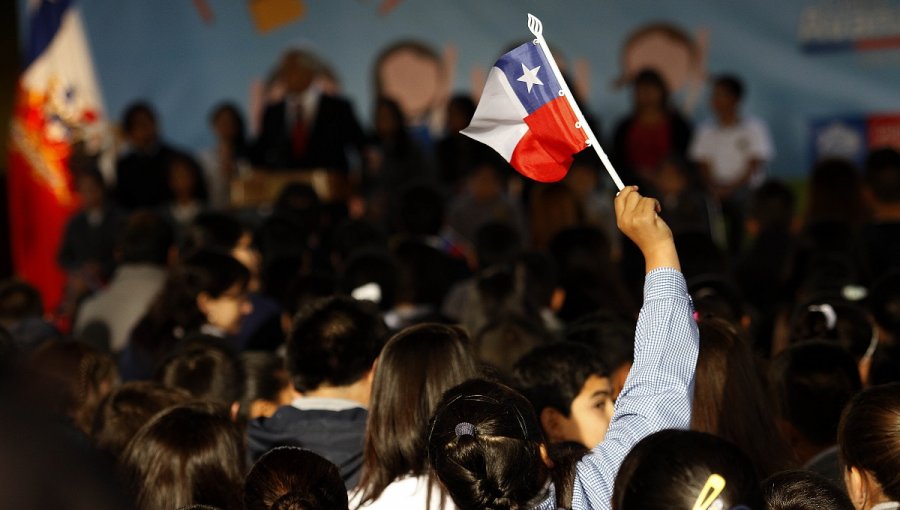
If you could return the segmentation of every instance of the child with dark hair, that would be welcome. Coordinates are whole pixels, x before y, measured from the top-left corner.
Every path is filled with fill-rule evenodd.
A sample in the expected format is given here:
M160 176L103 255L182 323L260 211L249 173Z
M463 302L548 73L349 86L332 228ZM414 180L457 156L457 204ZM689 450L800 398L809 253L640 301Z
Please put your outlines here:
M563 342L535 348L517 362L513 371L513 386L530 401L540 421L545 436L550 443L577 442L588 448L595 446L603 440L614 411L612 392L607 370L598 355L585 345L571 342Z
M524 222L521 209L507 195L503 172L499 164L493 161L485 161L477 164L469 170L465 177L464 191L448 205L447 224L453 233L469 244L474 244L476 231L484 224L490 222L501 222L509 224L524 234Z
M519 313L498 311L497 313L487 313L493 319L478 330L474 336L476 352L479 360L499 371L504 377L512 374L515 362L534 348L551 343L556 340L552 334L546 330L538 318Z
M249 149L246 137L245 121L239 107L235 103L224 101L214 106L209 114L208 121L216 140L215 145L202 152L199 157L204 168L205 177L209 185L210 205L214 208L219 209L227 207L230 201L229 193L231 180L238 176L242 167L249 164Z
M240 410L242 418L246 420L252 420L271 417L281 406L288 405L293 401L296 395L291 383L289 374L284 366L284 361L280 356L269 352L246 352L240 355L241 363L245 377L244 392L241 398Z
M633 363L634 353L635 326L608 312L600 312L584 316L578 320L569 324L564 332L564 340L579 343L587 346L600 357L601 361L608 371L612 390L611 397L614 401L623 388Z
M856 510L844 489L823 476L809 471L799 470L789 470L771 476L762 482L763 494L766 502L765 510Z
M900 384L894 383L869 388L853 398L843 412L838 431L838 443L840 447L840 458L844 467L844 481L849 495L857 510L894 510L900 507L900 430L897 425L900 414Z
M691 422L691 430L717 435L735 444L748 456L761 478L793 466L789 445L783 437L770 410L769 391L748 341L736 326L722 319L705 318L699 322L700 348L697 364Z
M639 319L635 340L635 361L604 440L578 461L564 465L550 462L540 424L529 402L513 390L497 383L471 380L447 392L433 415L428 432L428 449L431 466L460 509L595 508L608 510L615 475L628 450L642 438L663 428L688 428L698 344L697 330L685 281L679 272L679 263L671 232L658 215L659 202L638 195L635 187L626 187L615 200L619 227L644 252L647 272L644 307Z
M179 239L182 234L200 213L206 208L209 196L203 171L198 162L186 153L176 152L170 159L167 169L167 181L172 199L166 203L161 210L173 226Z
M14 279L0 282L0 327L4 327L22 350L30 350L50 340L57 339L60 335L56 328L43 318L44 314L43 302L39 291L27 283Z
M197 400L215 403L229 408L233 420L237 418L244 389L245 375L237 352L220 338L200 334L191 336L180 343L171 355L161 366L157 374L157 379L168 387L184 389Z
M373 365L387 335L387 330L377 311L368 304L344 297L334 297L318 301L305 309L297 316L287 342L286 363L294 388L303 395L294 400L291 405L282 407L270 418L252 421L249 425L249 447L253 458L258 458L267 451L277 446L300 446L319 453L337 465L348 488L353 488L359 479L362 462L363 444L371 386Z
M693 431L665 430L646 437L634 447L624 460L616 478L612 502L612 510L645 510L764 509L757 475L752 463L739 448L725 440L712 435Z
M120 458L119 471L122 479L132 496L135 510L169 510L193 504L206 504L225 510L241 510L240 489L244 474L245 457L244 446L238 426L231 421L225 408L207 403L195 403L173 407L157 415L140 429L128 445Z
M132 381L123 384L114 390L101 404L94 419L91 434L93 444L99 449L118 459L128 443L143 425L147 423L153 416L167 408L188 403L193 397L186 391L178 388L166 387L159 383L150 381Z
M190 334L199 332L225 338L237 334L244 316L253 309L247 298L247 287L250 275L245 266L230 256L219 252L207 251L196 254L172 270L165 284L146 314L134 328L129 343L120 359L120 366L125 380L151 378L158 366L171 352L175 345Z
M842 411L848 402L862 387L857 366L850 354L840 346L829 342L816 341L794 344L774 358L770 366L776 417L791 447L796 458L805 469L822 474L837 484L842 483L843 477L837 454L837 441L838 425Z
M337 467L326 459L311 451L295 447L278 447L263 455L253 466L244 483L243 501L245 510L348 510L348 496Z
M867 201L873 217L863 229L863 238L866 246L868 269L873 279L885 274L900 267L900 211L900 152L889 147L870 152L865 164L865 177Z
M392 250L392 255L397 264L397 283L395 301L392 308L385 313L384 318L387 325L392 331L398 331L406 327L427 322L449 322L440 312L440 306L453 281L452 272L452 262L448 256L437 249L421 241L406 240L398 243Z

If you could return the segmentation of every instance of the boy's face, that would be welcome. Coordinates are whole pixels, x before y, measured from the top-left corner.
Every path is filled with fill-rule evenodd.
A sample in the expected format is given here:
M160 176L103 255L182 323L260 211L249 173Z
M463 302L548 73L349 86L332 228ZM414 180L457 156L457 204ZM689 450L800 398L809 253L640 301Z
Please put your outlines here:
M569 416L565 417L561 413L557 413L555 426L551 426L554 430L547 430L549 438L552 442L572 441L580 443L589 448L595 448L604 438L614 411L611 385L609 378L591 375L584 384L580 392L572 402Z

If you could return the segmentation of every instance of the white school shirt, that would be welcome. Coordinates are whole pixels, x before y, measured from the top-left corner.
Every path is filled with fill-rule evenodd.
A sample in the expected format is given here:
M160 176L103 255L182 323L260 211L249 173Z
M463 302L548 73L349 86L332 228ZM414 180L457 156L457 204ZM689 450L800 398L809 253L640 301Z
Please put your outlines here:
M721 186L733 185L741 178L751 160L757 159L766 162L770 161L775 153L768 129L764 123L754 117L743 117L736 124L729 126L721 126L717 121L709 120L700 125L692 141L689 152L692 160L708 164L714 184ZM751 188L760 185L765 177L764 171L757 171L750 181Z
M428 476L422 476L418 477L408 476L396 480L387 486L378 499L363 506L359 506L362 495L361 491L357 489L350 493L350 509L381 510L442 510L457 510L448 494L443 497L443 506L441 506L441 491L436 484L431 485L430 504L428 496Z

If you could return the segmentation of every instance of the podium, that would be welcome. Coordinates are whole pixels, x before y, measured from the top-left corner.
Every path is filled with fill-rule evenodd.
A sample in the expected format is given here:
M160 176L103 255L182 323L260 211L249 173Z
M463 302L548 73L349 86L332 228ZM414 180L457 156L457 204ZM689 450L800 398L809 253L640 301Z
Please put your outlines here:
M288 185L297 183L310 185L322 201L327 203L344 202L350 197L350 187L349 180L346 174L325 169L299 170L286 170L254 169L246 175L233 179L230 184L230 197L231 207L239 209L256 208L270 205L274 203L283 189Z

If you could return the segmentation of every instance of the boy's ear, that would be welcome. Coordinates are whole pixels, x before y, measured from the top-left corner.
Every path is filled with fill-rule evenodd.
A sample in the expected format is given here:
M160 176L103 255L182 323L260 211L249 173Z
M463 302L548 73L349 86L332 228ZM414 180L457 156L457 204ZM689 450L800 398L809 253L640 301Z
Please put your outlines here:
M541 425L549 442L558 442L563 440L564 416L557 410L551 407L545 407L541 410L540 417Z

